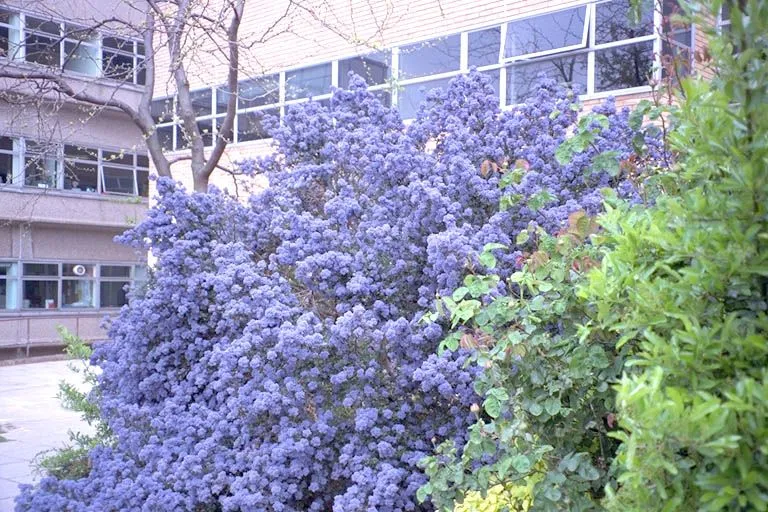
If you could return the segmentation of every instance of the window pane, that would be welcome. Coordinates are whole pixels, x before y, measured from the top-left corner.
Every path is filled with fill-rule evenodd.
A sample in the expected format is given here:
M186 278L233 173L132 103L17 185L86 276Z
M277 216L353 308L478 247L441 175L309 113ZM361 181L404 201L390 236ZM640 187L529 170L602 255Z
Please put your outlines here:
M148 168L149 166L149 159L148 155L141 154L137 154L136 157L136 165L139 167Z
M104 191L109 193L134 194L134 184L133 169L125 169L103 166Z
M59 37L61 28L58 23L52 21L26 16L25 20L26 24L26 30L31 31L39 32Z
M137 177L138 195L144 197L149 197L149 172L145 170L136 170Z
M96 193L98 190L98 165L94 163L92 164L77 162L65 161L64 170L64 189Z
M692 65L690 49L685 46L673 43L671 44L666 41L662 41L662 76L666 78L672 71L674 75L681 76L686 76L690 74Z
M0 310L7 309L16 309L18 306L16 302L17 292L17 281L13 279L7 279L0 277Z
M508 23L505 50L505 57L513 57L571 46L583 44L586 13L586 6L543 15Z
M99 65L99 54L98 47L77 42L65 41L64 45L65 49L64 64L64 69L92 76L98 76L101 72Z
M641 5L641 10L639 18L635 24L631 20L630 0L614 0L609 2L596 4L596 15L595 38L596 44L606 43L654 34L654 0L642 0Z
M17 276L17 264L9 262L0 262L0 277L4 278L7 277L12 277Z
M102 65L104 76L114 79L133 81L133 57L110 51L103 50L102 55Z
M468 62L469 66L482 66L496 64L499 62L500 49L501 27L494 27L489 29L469 33L468 42Z
M500 96L500 69L492 69L494 70L483 71L482 74L490 77L490 85L492 86L495 93L496 97Z
M653 42L642 43L602 50L595 52L595 91L600 92L647 85L653 65Z
M64 277L94 277L95 274L94 269L94 265L74 264L62 264L62 270Z
M586 92L587 72L587 53L577 55L555 58L531 63L511 65L507 69L507 104L519 103L535 92L538 87L541 73L547 78L553 79L560 83L573 87L579 93Z
M242 82L238 85L238 108L242 109L276 103L279 101L279 75L268 75L270 76L258 77ZM218 114L226 112L226 102L228 98L226 90L224 92L223 105L220 103L221 110L217 110ZM330 79L328 83L330 86Z
M388 52L377 52L369 54L339 61L339 83L342 88L349 88L349 73L352 72L363 78L368 85L377 85L386 83L391 75L391 54Z
M69 158L81 160L98 161L98 150L96 149L83 147L72 145L64 145L64 154L65 158Z
M212 89L210 88L191 92L190 96L194 113L196 117L212 115Z
M13 180L14 172L14 156L10 154L0 153L0 185L6 184L10 184Z
M197 120L197 126L203 140L204 146L209 147L213 145L213 119L209 119L205 120Z
M456 34L406 46L400 48L399 63L399 79L415 78L440 73L458 70L460 65L460 36Z
M23 283L23 294L22 305L25 308L42 309L54 309L57 307L58 293L58 281L39 281L25 280Z
M56 175L58 164L56 159L46 155L39 155L31 154L28 150L27 154L31 155L25 158L25 185L30 186L35 186L43 188L55 187L57 182Z
M166 99L153 100L150 106L150 112L155 123L161 123L172 120L173 116L173 98L164 98Z
M104 308L109 307L119 307L127 304L127 294L126 289L130 283L126 281L112 282L104 281L100 283L100 306Z
M329 63L286 72L286 100L297 99L326 94L330 92L331 82L331 64Z
M108 162L112 164L116 164L134 166L134 156L132 153L120 152L102 151L102 159L104 162Z
M146 85L146 71L145 60L141 58L137 58L136 65L135 69L136 73L135 83L141 85Z
M100 273L101 277L123 277L127 278L130 277L130 266L114 265L102 265L100 269Z
M59 275L59 271L58 264L29 263L25 263L23 266L23 272L25 276L51 276L55 277Z
M13 150L13 139L9 137L0 137L0 150L11 151Z
M173 151L173 132L174 128L171 124L171 126L164 126L156 127L156 131L158 135L162 149L165 151Z
M116 37L103 37L102 43L104 47L118 50L129 53L133 53L133 41L127 39Z
M277 117L279 114L279 109L267 109L269 110L251 112L238 114L238 142L243 142L253 140L265 139L271 136L264 127L263 122L264 117L269 115Z
M27 33L25 37L25 43L26 61L48 66L53 66L58 67L60 64L60 46L57 37L50 37L34 33Z
M88 308L95 307L95 297L93 292L94 282L89 280L62 280L62 306L68 308Z
M451 78L444 78L423 83L404 86L399 92L398 99L398 107L402 119L408 119L415 118L420 105L425 99L430 90L437 88L447 88L450 82Z

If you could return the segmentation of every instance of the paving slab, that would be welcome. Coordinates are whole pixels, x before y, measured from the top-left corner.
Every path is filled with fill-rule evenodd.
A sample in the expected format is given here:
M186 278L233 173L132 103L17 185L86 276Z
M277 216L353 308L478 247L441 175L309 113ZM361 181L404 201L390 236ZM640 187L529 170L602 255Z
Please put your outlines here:
M1 434L7 441L0 441L0 512L11 512L13 508L13 497L17 495L19 483L36 483L41 477L34 464L34 459L40 452L64 446L69 438L68 431L89 432L89 427L80 419L80 414L63 408L57 396L59 383L64 380L73 384L80 384L81 377L70 370L67 361L53 361L49 362L0 366L0 425L5 432Z

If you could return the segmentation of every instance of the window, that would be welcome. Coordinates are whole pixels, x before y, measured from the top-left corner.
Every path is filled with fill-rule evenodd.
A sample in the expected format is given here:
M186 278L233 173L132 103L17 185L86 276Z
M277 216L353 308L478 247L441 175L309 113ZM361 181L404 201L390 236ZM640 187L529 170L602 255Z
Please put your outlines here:
M588 35L588 11L587 6L575 8L511 22L507 24L507 33L504 56L508 58L549 54L558 51L564 51L586 47Z
M507 68L507 104L513 104L521 102L537 89L541 75L576 89L581 93L586 92L587 78L587 52L575 55L553 58L536 62L512 65Z
M59 271L59 264L23 263L23 291L22 306L26 309L53 309L57 308L58 299Z
M324 95L330 93L331 81L331 63L319 65L286 72L286 90L285 94L287 100L291 100Z
M96 307L94 291L95 265L73 264L62 264L63 273L62 286L62 307L67 308L91 308Z
M101 73L101 68L99 60L99 35L93 31L67 25L65 38L63 42L64 48L63 68L66 70L88 75L93 76L99 76Z
M208 116L212 115L212 89L211 88L190 92L190 97L193 110L196 116Z
M20 27L21 23L19 14L0 8L0 58L17 58L18 50L21 46L21 32Z
M61 27L59 23L36 18L30 16L26 16L25 35L24 46L25 44L25 55L26 61L43 65L56 67L60 66L61 56L61 52L60 37Z
M254 111L238 114L238 142L242 142L269 138L269 134L263 125L264 116L272 116L279 117L279 109L267 109L269 110Z
M64 150L64 167L63 188L67 190L71 190L95 193L99 191L98 153L98 149L83 148L70 145L65 145Z
M104 75L109 78L131 82L141 85L145 85L144 58L144 48L143 44L131 40L118 37L104 37L102 40L102 67Z
M127 304L127 291L131 283L130 276L131 270L131 266L102 265L100 279L100 303L101 307L120 307Z
M134 194L134 180L133 169L125 167L109 166L103 166L103 182L105 192L119 194L125 194L127 195Z
M399 61L399 78L403 79L423 77L430 75L459 70L461 48L460 35L456 34L406 46L400 48Z
M437 88L445 88L449 85L451 78L444 78L432 81L413 84L404 86L399 92L398 103L401 115L403 119L415 118L420 105L425 99L431 90Z
M647 84L653 68L653 41L639 43L595 51L595 92L601 92L642 86Z
M17 280L18 273L17 264L9 262L0 262L0 310L11 309L17 309L18 279Z
M354 73L364 79L369 86L379 85L387 83L391 76L391 56L390 52L376 52L339 61L339 78L338 82L342 88L349 88L350 73Z
M595 44L602 44L654 35L654 0L643 0L640 4L640 13L639 18L633 21L630 0L615 0L608 2L596 4Z
M273 104L279 102L279 75L276 74L247 80L239 84L238 89L238 108L243 109ZM222 106L221 110L217 109L217 113L226 113L226 101ZM328 86L330 86L330 80L328 80Z
M468 38L468 65L480 67L499 63L500 49L501 31L501 27L492 27L492 28L469 33Z
M691 25L681 20L679 16L683 13L677 1L673 0L662 0L662 29L663 33L662 44L662 76L684 76L690 74L692 67L693 30Z
M58 161L57 150L55 146L37 143L27 140L24 161L25 185L42 188L55 188L58 184Z
M0 137L0 186L16 182L16 178L19 174L19 153L20 155L19 140L8 137Z

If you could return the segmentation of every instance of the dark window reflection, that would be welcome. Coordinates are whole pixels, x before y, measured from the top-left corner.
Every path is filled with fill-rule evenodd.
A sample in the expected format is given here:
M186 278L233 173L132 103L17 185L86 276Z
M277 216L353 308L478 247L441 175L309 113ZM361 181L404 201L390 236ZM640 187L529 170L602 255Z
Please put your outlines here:
M353 72L363 78L368 85L375 85L384 84L390 78L391 72L391 57L389 52L377 52L369 54L339 61L339 83L342 88L348 88L349 84L349 73Z
M495 27L485 30L469 33L468 40L468 66L483 66L499 63L501 28Z
M190 92L190 98L195 116L204 116L211 115L212 111L212 89L211 88Z
M650 0L642 0L639 19L632 21L630 5L630 0L614 0L609 2L597 4L596 9L595 42L600 44L646 36L654 34L654 2Z
M430 90L437 88L447 88L450 82L451 78L445 78L422 83L404 86L399 92L398 99L398 108L402 119L411 119L416 117L416 113L420 105L425 99Z
M456 34L406 46L400 47L399 64L399 78L404 79L421 77L429 75L458 70L460 66L460 36Z
M79 162L65 161L64 170L64 189L89 192L98 192L98 168L96 164L90 164Z
M331 82L331 63L319 65L286 72L286 100L298 99L326 94L330 92Z
M242 109L276 103L279 101L279 75L270 75L252 79L242 82L238 86L238 108ZM223 105L219 103L221 110L218 110L219 113L225 112L227 97L221 94L217 95L224 101Z
M647 85L653 64L653 42L647 42L631 45L595 51L595 91L600 92Z
M160 142L161 146L164 151L173 151L173 126L163 126L161 127L157 127L156 129Z
M583 43L585 24L586 6L512 22L508 23L505 50L505 57L513 57L556 49L564 47L578 45Z
M572 87L579 93L586 93L587 73L587 53L524 64L515 64L507 68L507 104L515 104L521 102L537 90L542 74L546 78L553 79L560 83Z
M243 142L247 141L265 139L270 137L270 135L263 125L264 117L269 115L272 116L279 116L279 109L269 109L267 110L243 113L238 115L238 142Z

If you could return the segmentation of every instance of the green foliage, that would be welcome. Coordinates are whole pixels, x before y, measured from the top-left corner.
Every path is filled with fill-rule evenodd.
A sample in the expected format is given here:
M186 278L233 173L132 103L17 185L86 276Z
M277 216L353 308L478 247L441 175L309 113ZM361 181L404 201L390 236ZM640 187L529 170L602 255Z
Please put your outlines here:
M607 507L616 511L739 510L768 510L768 322L766 296L768 289L768 37L768 1L744 1L745 15L739 12L738 3L730 3L733 22L730 35L711 44L720 75L711 82L691 80L683 84L684 97L669 139L679 155L678 193L660 197L654 209L613 208L600 220L606 231L599 238L604 251L601 268L594 270L581 296L596 304L596 326L613 333L622 349L632 352L625 374L616 388L620 431L612 434L621 444L615 465L617 480L608 490Z
M81 413L82 420L93 429L93 435L69 431L69 444L60 449L55 449L41 453L36 464L43 470L59 479L77 479L87 475L90 468L88 453L92 448L111 444L113 440L109 427L101 420L99 407L97 378L98 374L89 363L92 352L91 347L63 327L58 327L59 333L66 346L65 353L73 360L68 364L69 369L81 377L81 386L64 381L60 382L58 397L65 408Z
M618 443L608 435L613 423L613 393L609 386L622 369L623 354L614 352L614 338L588 328L591 313L586 302L576 295L576 286L584 281L586 270L596 264L596 250L584 241L596 230L596 222L581 211L570 216L568 228L555 237L541 231L520 233L519 244L533 238L538 249L528 257L521 270L510 277L505 285L514 292L504 297L495 293L499 277L469 275L450 300L443 299L453 324L461 327L445 339L442 349L475 348L473 360L482 370L474 385L483 402L472 407L478 419L470 431L470 440L461 453L449 441L439 446L436 455L423 461L431 482L422 488L422 498L428 495L441 510L452 510L454 504L484 496L488 490L529 488L526 498L534 510L586 510L594 508L602 497L602 490L609 476L608 466ZM498 247L486 247L485 254Z

